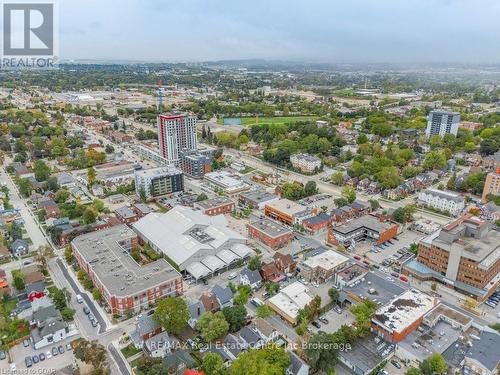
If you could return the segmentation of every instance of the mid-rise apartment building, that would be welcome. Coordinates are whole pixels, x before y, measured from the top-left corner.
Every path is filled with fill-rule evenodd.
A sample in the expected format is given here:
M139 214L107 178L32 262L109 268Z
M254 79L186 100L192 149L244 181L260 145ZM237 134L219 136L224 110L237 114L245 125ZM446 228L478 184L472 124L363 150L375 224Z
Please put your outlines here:
M302 170L300 171L311 173L318 169L320 169L322 164L321 159L315 156L310 155L308 154L302 153L300 154L294 154L290 156L290 161L293 167Z
M465 207L465 199L460 195L452 192L435 189L429 188L431 189L426 189L420 192L418 198L419 204L427 207L441 211L449 212L452 216L457 216L462 213Z
M482 196L482 202L486 202L488 194L489 195L499 195L500 193L500 168L496 168L498 169L494 172L491 172L487 174L484 185Z
M181 275L164 258L145 264L140 264L135 261L130 254L132 247L138 243L138 237L136 233L125 225L118 225L107 229L82 235L75 238L71 243L75 258L81 269L87 273L96 288L101 291L103 299L113 314L124 315L149 309L155 305L157 301L163 298L183 294L183 284Z
M492 223L480 219L467 212L462 216L441 229L422 239L419 244L417 258L408 262L403 265L403 273L410 274L422 279L435 279L468 295L472 295L481 301L487 298L500 285L500 232L492 228Z
M452 112L444 110L438 109L440 110L432 110L429 114L427 118L427 122L426 135L430 137L436 135L443 136L446 134L452 134L456 136L457 134L460 121L460 114L456 112Z
M177 168L164 166L166 167L161 167L144 170L135 171L135 183L136 195L141 198L144 193L146 200L148 200L184 190L184 183L183 172Z

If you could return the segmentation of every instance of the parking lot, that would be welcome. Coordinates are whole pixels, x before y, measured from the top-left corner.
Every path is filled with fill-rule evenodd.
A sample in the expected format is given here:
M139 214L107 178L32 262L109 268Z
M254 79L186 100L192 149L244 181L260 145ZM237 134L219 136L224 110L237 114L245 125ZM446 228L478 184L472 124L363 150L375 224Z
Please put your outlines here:
M331 333L335 332L343 325L349 325L356 320L354 316L347 308L342 309L340 314L334 310L330 310L321 316L328 320L328 323L326 324L323 322L318 321L321 327L319 328L314 327L311 323L309 326L309 331L314 332L322 331L327 333Z
M412 243L417 243L426 235L413 231L405 230L397 236L398 240L392 238L391 241L385 243L385 246L381 247L379 252L371 252L369 251L371 247L366 250L362 253L359 253L356 248L356 252L360 255L366 254L367 258L376 263L381 264L383 260L388 258L393 255L397 254L397 251L405 247L409 248Z
M27 367L24 359L29 356L31 358L36 355L38 356L43 352L45 356L45 360L33 364L29 369L43 369L43 373L58 373L56 372L74 362L73 351L67 349L66 345L77 338L74 336L65 340L58 342L51 346L47 346L39 349L38 350L34 349L32 345L26 347L21 343L11 348L10 352L13 363L15 363L17 369L26 369ZM52 348L62 346L64 351L62 354L58 352L54 357L52 354ZM8 361L4 360L6 365ZM3 369L3 363L1 365Z

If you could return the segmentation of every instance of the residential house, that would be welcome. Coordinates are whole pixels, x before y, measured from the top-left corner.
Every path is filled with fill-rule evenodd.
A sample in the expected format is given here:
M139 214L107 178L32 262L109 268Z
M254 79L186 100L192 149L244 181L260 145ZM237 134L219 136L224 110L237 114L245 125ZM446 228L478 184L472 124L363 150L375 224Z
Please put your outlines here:
M197 365L196 361L191 355L188 350L179 350L177 351L172 351L166 354L164 358L163 357L163 362L169 370L169 375L184 375L186 370L193 367Z
M285 254L287 255L277 252L273 255L274 264L277 269L282 273L286 274L295 272L296 266L297 263L293 260L293 257L289 254Z
M136 212L135 212L130 208L126 206L124 206L115 210L115 213L117 217L122 223L129 224L136 222L139 218L139 217Z
M45 283L42 281L37 281L37 282L26 284L25 288L25 292L29 301L32 302L36 299L43 298L45 295Z
M44 210L46 218L58 218L60 215L60 210L56 202L51 199L44 199L39 201L38 208Z
M205 291L200 297L200 302L203 304L205 311L214 312L218 311L220 308L220 306L214 294L207 291Z
M12 291L6 278L0 277L0 297L2 297L5 295L10 296L12 292Z
M31 323L36 327L32 331L31 337L35 349L39 349L46 346L54 344L65 339L71 334L67 323L63 319L59 311L52 305L41 308L34 312Z
M10 251L9 250L6 246L0 245L0 262L6 262L10 259L11 255Z
M264 264L261 269L261 275L264 281L270 281L277 282L283 279L284 279L284 275L280 272L274 263L270 263L268 264Z
M189 301L187 305L188 305L189 315L188 323L189 325L192 329L196 329L196 324L199 318L205 311L205 307L202 302L198 300L199 301Z
M258 348L263 347L264 343L258 332L247 326L244 327L240 329L239 334L238 334L241 340L243 340L245 349L246 348Z
M319 215L305 219L302 223L303 227L311 234L315 234L322 231L325 231L332 222L332 217L325 213L320 213Z
M262 286L262 278L258 270L251 270L246 267L240 271L240 284L245 285L249 285L252 289L256 290Z
M212 289L212 293L214 294L217 301L221 309L225 307L231 307L233 304L233 293L229 287L224 287L224 288L219 285L215 285Z
M257 331L264 343L268 343L277 340L279 336L279 332L268 322L264 319L258 317L253 320L252 328Z
M285 375L309 375L310 368L308 364L299 357L298 355L291 351L288 351L290 362L289 366L285 369Z
M29 246L27 242L25 240L21 239L17 239L10 245L10 249L12 253L15 257L20 257L29 253Z
M129 335L136 348L139 349L143 348L145 341L162 332L161 326L154 320L152 315L144 315L137 319L135 330Z
M178 340L172 337L165 331L151 337L144 342L144 349L147 354L152 357L157 358L162 358L173 349L178 345Z

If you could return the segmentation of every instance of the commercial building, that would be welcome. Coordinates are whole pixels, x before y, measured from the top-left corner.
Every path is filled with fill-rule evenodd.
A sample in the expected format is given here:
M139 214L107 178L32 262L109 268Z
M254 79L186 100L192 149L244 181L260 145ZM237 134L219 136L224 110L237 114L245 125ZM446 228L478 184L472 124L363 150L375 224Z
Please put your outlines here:
M177 168L164 166L156 168L135 171L135 184L136 194L139 198L143 196L148 200L184 190L184 183L183 172Z
M474 296L480 301L485 300L500 284L500 232L492 228L493 223L481 220L468 212L439 230L420 240L417 258L403 264L403 273L412 275L421 279L434 279L440 281L446 285L470 295Z
M74 255L81 269L85 271L93 282L95 287L101 291L103 299L113 314L125 315L131 312L137 312L148 309L155 305L158 300L166 297L179 295L183 293L183 284L181 275L163 258L144 265L139 264L130 256L130 251L138 241L138 235L125 225L118 225L111 228L78 236L71 243Z
M177 206L166 213L151 213L134 223L133 227L143 241L148 243L154 250L167 256L178 266L180 270L188 272L197 280L225 270L236 264L239 260L248 258L254 253L246 244L246 238L229 228L226 218L222 215L208 216L197 210L182 206Z
M212 188L221 190L227 194L235 194L241 192L250 188L250 186L235 175L234 175L227 171L223 170L224 171L218 171L207 173L205 174L204 179Z
M487 174L484 185L482 196L482 202L486 202L488 194L489 195L499 195L500 193L500 168L496 168L498 169L494 172L491 172Z
M427 118L427 122L426 135L430 137L436 135L443 136L447 134L457 135L460 118L460 114L456 112L452 112L444 110L432 110L429 114Z
M239 204L245 207L251 207L260 210L264 210L265 204L277 201L281 199L275 194L268 192L264 190L257 190L255 191L244 192L239 195Z
M349 258L332 250L327 250L310 257L303 261L300 267L302 277L310 282L315 282L319 284L329 281L333 281L336 285L336 273L347 265Z
M269 299L267 302L270 308L274 310L280 316L291 324L296 326L299 311L311 302L313 298L308 293L308 288L303 284L297 281L285 287L277 294Z
M341 244L345 246L354 246L355 243L366 239L374 241L377 245L385 242L397 235L398 225L390 221L385 221L382 219L372 215L366 215L352 220L344 224L330 228L328 232L327 242L332 245L337 246Z
M463 364L463 373L473 375L496 375L499 373L500 365L500 352L498 349L500 345L500 334L494 330L486 328L475 339L475 337L465 353Z
M248 233L250 238L257 238L266 245L274 249L279 248L289 243L293 240L293 231L287 227L275 221L265 218L248 224Z
M235 202L229 198L225 197L214 197L216 198L209 199L202 201L194 203L194 208L200 209L205 215L213 216L223 214L230 213L235 210Z
M322 231L325 231L332 222L333 218L329 215L325 213L320 213L319 215L308 218L303 220L302 224L305 229L312 234L315 234Z
M166 159L169 163L178 164L180 160L180 153L184 150L197 151L196 120L196 116L189 114L180 114L178 115L160 115L158 121L158 137L160 152L161 156Z
M290 156L290 161L293 167L298 169L304 172L311 173L321 168L322 163L320 158L304 153L294 154Z
M265 215L273 219L281 222L287 225L291 226L301 224L303 220L316 215L317 210L314 208L309 208L292 201L288 199L279 199L281 200L266 203L264 210Z
M460 195L452 192L446 191L431 188L423 190L419 193L418 198L419 204L436 210L447 212L454 216L461 214L465 207L465 199Z
M428 295L415 289L412 289L405 292L377 310L372 318L372 329L378 335L393 343L397 343L404 339L409 334L417 328L423 321L424 316L430 311L439 303L438 299Z

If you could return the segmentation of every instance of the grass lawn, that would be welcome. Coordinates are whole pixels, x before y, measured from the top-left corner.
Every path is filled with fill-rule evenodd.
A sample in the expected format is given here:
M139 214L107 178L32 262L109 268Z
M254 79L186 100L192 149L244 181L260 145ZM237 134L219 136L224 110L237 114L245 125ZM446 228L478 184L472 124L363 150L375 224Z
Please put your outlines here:
M246 167L238 173L245 174L249 173L255 170L254 168L248 166L244 166Z
M241 117L241 121L242 125L253 125L257 124L257 119L259 124L283 124L292 123L300 121L314 121L319 118L316 116L287 116L289 117L281 116L282 117L276 116L278 117L258 117L258 119L255 117ZM219 118L217 122L220 124L223 124L223 118ZM227 125L230 126L232 125Z
M134 345L133 343L132 343L127 346L121 349L121 351L125 358L128 358L142 351L141 349L137 349Z

